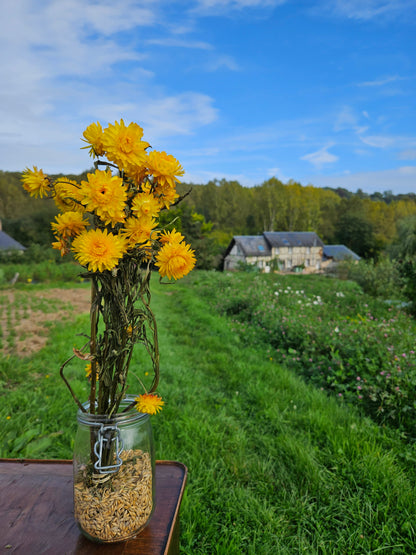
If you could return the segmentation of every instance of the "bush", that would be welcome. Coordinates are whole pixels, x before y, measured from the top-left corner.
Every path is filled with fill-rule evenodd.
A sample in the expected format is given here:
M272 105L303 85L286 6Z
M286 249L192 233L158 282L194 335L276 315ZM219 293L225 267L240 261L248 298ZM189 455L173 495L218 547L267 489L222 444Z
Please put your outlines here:
M358 263L353 261L344 261L339 264L336 270L336 274L339 278L352 280L359 284L364 292L374 297L379 297L385 299L400 299L404 296L401 291L401 280L395 264L388 259L381 259L377 264L372 260L360 260Z
M50 282L54 281L63 282L78 281L81 269L78 264L69 262L57 264L52 260L47 262L43 262L27 264L6 264L1 266L0 271L3 273L5 282L11 282L18 273L18 282L22 283L39 282Z
M212 275L200 284L201 292L208 295L216 308L231 319L233 328L245 343L263 344L274 360L292 370L321 389L353 404L377 422L405 433L412 439L416 439L416 354L414 343L416 328L414 321L397 307L363 293L356 283L319 276L294 276L252 275L238 274Z
M60 252L48 246L37 244L33 244L24 251L16 250L16 249L4 251L0 250L0 265L11 264L28 264L44 262L50 262L58 264L67 263L74 260L71 256L66 256L65 259L61 256Z

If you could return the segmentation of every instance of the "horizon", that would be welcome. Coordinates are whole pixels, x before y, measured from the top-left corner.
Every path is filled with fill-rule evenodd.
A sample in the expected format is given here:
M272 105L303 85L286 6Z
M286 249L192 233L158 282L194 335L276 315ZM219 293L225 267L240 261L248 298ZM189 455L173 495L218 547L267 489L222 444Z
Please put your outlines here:
M416 193L415 71L416 53L416 0L312 0L198 0L183 2L121 0L117 2L89 0L22 1L0 7L5 27L0 39L3 53L0 59L3 78L0 165L6 171L18 171L35 165L48 173L82 173L89 160L81 139L85 127L97 120L104 126L117 120L137 122L144 129L144 137L154 148L174 155L185 169L184 183L204 184L215 179L235 180L245 187L259 186L273 176L285 183L292 180L305 186L353 191L405 194Z

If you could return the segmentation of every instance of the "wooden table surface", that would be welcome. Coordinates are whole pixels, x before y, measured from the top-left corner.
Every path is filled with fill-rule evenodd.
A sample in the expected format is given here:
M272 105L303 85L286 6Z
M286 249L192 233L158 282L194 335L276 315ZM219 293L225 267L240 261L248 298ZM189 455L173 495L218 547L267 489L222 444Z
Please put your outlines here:
M113 544L97 544L90 541L81 534L73 516L73 486L72 461L48 461L5 459L0 459L0 554L10 553L29 555L69 555L73 554L82 555L106 554L119 555L171 555L179 553L179 511L187 476L187 469L183 464L172 461L156 461L156 498L155 509L149 523L135 539Z

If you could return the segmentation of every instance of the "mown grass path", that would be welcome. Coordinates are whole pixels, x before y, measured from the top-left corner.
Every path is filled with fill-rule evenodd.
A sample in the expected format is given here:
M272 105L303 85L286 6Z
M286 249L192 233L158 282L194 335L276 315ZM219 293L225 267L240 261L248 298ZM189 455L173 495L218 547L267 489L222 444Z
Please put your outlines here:
M197 280L190 278L171 286L154 284L152 302L159 326L161 359L161 381L159 390L166 402L164 410L153 418L157 459L180 460L189 467L189 478L181 512L181 552L188 555L361 554L375 553L398 554L416 553L416 465L411 448L367 419L361 419L354 409L339 403L270 359L270 355L264 348L246 345L243 337L233 332L231 322L216 314L199 294ZM76 406L59 378L59 366L72 350L77 332L88 330L88 316L80 316L73 322L53 325L47 346L32 357L21 360L11 357L0 358L0 417L2 424L0 434L1 456L60 458L72 456L72 440L76 427ZM84 368L68 366L68 374L78 395L87 397ZM148 364L139 352L135 358L132 369ZM135 377L131 375L132 392L137 391Z
M161 391L168 402L164 414L154 421L158 457L179 459L189 467L189 482L182 510L184 553L256 554L307 553L416 553L415 518L416 514L414 462L402 458L402 445L384 435L371 421L360 419L354 410L341 405L275 364L264 350L247 347L232 331L229 321L212 313L198 295L198 289L181 284L157 288L153 301L160 326L163 377Z

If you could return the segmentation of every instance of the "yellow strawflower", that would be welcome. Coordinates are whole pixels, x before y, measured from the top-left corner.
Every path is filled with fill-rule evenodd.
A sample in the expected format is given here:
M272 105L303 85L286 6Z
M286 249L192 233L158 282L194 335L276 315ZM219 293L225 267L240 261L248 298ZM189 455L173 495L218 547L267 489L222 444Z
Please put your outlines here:
M124 170L128 173L133 173L136 167L140 167L145 165L147 156L145 149L149 147L148 143L141 140L143 135L143 130L137 123L130 123L127 127L121 118L120 123L116 121L114 125L110 123L103 133L102 143L105 150L107 159L117 165L119 169Z
M101 272L114 269L126 251L125 241L120 237L107 232L107 230L96 229L83 232L74 239L72 245L72 250L80 264L87 267L89 271L95 272L97 271Z
M89 380L91 380L92 368L92 363L88 363L85 368L85 372L86 376ZM96 380L100 379L99 378L98 374L99 370L99 367L97 363L96 365Z
M176 176L181 176L185 173L180 163L171 155L169 155L164 152L153 151L149 153L148 162L149 173L151 173L161 186L167 185L172 188L175 188L176 184L179 180Z
M174 229L171 231L163 231L160 236L159 241L163 244L170 242L174 242L179 243L184 240L184 236L179 232Z
M135 398L136 404L136 408L139 412L146 413L152 415L157 414L162 408L165 403L159 395L155 394L142 394Z
M102 156L105 152L102 141L103 137L103 132L101 124L98 122L89 125L83 133L84 141L90 145L89 155L95 157ZM81 147L84 148L89 148L87 147Z
M142 190L146 190L147 188L144 182L145 177L148 175L146 166L146 162L144 159L143 165L137 166L129 166L127 170L125 170L125 174L137 185L141 186ZM145 157L147 154L145 151Z
M87 181L81 181L80 197L81 203L85 206L86 210L94 213L106 224L113 224L124 222L126 216L125 211L127 196L126 190L121 177L113 176L110 170L104 171L96 169L95 173L87 175Z
M59 178L54 185L54 195L53 197L56 205L61 212L73 211L82 212L85 210L80 201L79 191L80 187L76 181L65 178Z
M51 190L50 181L47 175L43 173L42 169L38 170L36 166L33 166L33 170L26 168L22 175L23 188L32 196L36 198L38 197L42 198L47 195Z
M134 214L138 217L157 217L160 211L160 204L157 198L155 198L153 194L144 192L146 193L138 193L134 198L132 202L131 208Z
M58 240L54 242L52 242L52 248L58 250L60 250L61 254L62 257L70 252L70 246L68 241L63 239L64 238L55 238Z
M168 184L157 184L154 191L154 195L157 196L162 207L169 208L180 196L176 193L176 189Z
M56 222L52 222L51 226L54 232L58 234L64 238L74 237L83 231L89 224L89 222L83 219L83 214L79 212L72 212L68 211L55 217Z
M151 242L150 243L151 238L156 239L157 235L153 231L157 224L155 220L152 217L142 218L131 217L126 220L123 230L121 232L127 241L128 247L133 247L137 245L146 246L150 246Z
M155 265L159 268L159 273L162 277L166 277L177 280L189 273L194 268L196 261L193 250L190 249L190 246L182 242L167 242L162 247L156 257L156 261Z

